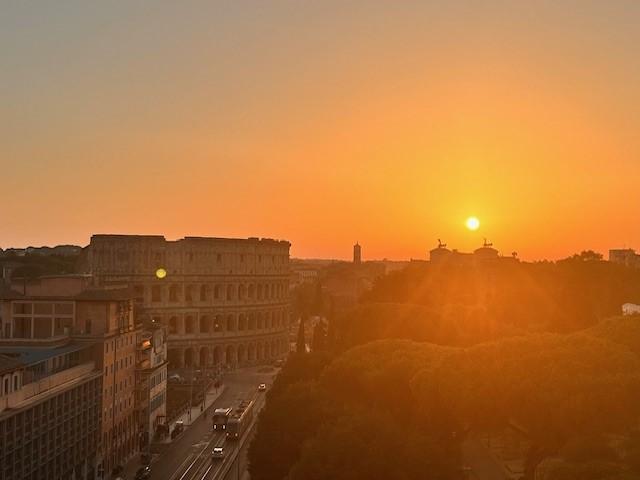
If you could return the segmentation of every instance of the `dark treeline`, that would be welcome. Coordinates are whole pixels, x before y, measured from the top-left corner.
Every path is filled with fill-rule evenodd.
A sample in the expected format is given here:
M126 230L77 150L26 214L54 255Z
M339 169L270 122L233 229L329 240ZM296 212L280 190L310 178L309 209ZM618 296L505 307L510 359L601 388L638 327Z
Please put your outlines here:
M599 255L592 252L585 252L557 262L545 262L529 263L501 260L473 266L437 265L418 263L379 279L372 290L364 295L363 303L395 303L420 305L431 309L435 315L453 318L474 328L480 322L491 328L498 325L526 331L572 332L592 325L601 319L619 314L621 305L626 302L640 303L640 271L601 260Z
M463 479L460 445L469 431L494 431L514 422L527 433L533 445L527 454L527 479L533 479L534 469L543 461L551 464L546 480L582 479L611 480L640 479L640 318L616 316L622 303L636 300L640 292L640 272L603 262L588 254L555 263L521 264L513 262L473 269L435 269L429 265L415 265L380 280L357 308L329 320L329 333L312 353L292 355L269 394L249 454L253 480L352 479Z
M28 253L23 256L19 256L12 254L6 254L0 258L0 271L5 267L11 267L13 278L20 278L31 279L46 275L54 275L76 273L79 255L41 255L33 253Z

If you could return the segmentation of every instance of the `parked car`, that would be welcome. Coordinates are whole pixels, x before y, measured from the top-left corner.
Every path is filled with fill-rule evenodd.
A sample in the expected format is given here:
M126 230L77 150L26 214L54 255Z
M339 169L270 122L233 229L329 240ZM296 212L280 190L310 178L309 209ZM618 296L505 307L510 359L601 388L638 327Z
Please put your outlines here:
M267 391L266 390L267 388L265 383L261 383L258 387L258 391L261 392Z

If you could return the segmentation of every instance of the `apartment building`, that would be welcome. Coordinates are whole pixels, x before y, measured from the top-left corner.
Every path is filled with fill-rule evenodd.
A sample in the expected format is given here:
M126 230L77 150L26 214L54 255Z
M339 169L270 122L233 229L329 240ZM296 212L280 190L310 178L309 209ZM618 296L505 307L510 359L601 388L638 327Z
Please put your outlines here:
M108 479L116 468L138 453L136 410L135 400L136 353L139 330L134 320L133 303L129 290L112 287L108 289L96 288L92 277L87 275L67 275L63 276L49 276L27 281L19 280L3 289L3 312L0 316L0 344L50 346L55 343L72 340L90 350L95 367L100 373L100 431L96 464L97 478Z
M55 344L41 345L9 345L4 341L0 347L0 480L95 479L100 433L101 372L96 367L90 346L67 340ZM3 318L8 314L4 307Z
M146 451L153 439L166 423L167 359L166 328L162 324L148 323L138 337L137 349L136 386L136 402L137 418L139 431L140 451Z

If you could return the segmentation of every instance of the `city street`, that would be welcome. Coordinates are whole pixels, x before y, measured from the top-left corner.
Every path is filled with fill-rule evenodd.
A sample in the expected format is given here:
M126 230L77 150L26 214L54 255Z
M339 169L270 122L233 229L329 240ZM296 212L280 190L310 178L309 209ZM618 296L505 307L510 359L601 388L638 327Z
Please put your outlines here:
M221 432L214 432L211 427L212 413L215 408L236 406L242 400L256 396L255 412L254 419L264 404L264 394L258 393L257 386L261 383L265 383L269 386L278 370L274 369L268 373L259 373L264 367L253 367L236 371L225 376L225 390L209 408L207 418L202 415L195 420L191 426L187 427L185 432L171 444L167 454L160 455L152 464L152 478L160 480L177 480L210 479L222 478L221 473L225 473L230 467L235 458L239 442L225 442L225 434ZM211 450L217 446L225 446L225 456L223 460L211 461ZM248 430L245 436L251 435L252 431ZM246 462L243 461L242 469L246 468ZM242 476L242 470L238 474Z

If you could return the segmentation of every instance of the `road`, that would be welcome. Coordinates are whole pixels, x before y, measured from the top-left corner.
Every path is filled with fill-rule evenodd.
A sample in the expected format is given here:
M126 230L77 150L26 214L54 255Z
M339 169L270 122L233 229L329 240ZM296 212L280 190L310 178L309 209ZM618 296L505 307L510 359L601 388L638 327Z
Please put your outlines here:
M246 369L242 369L224 376L225 390L209 409L209 413L206 419L202 415L178 438L173 442L167 454L163 455L152 464L152 478L160 480L212 480L217 479L222 480L222 474L229 470L237 452L237 442L225 442L224 432L214 432L211 427L212 413L215 408L229 407L237 405L239 401L255 395L256 401L254 419L264 404L264 394L257 392L257 386L261 383L271 384L277 370L273 370L269 373L262 373L258 371L265 367L253 367ZM225 446L225 460L211 461L211 451L216 446Z

